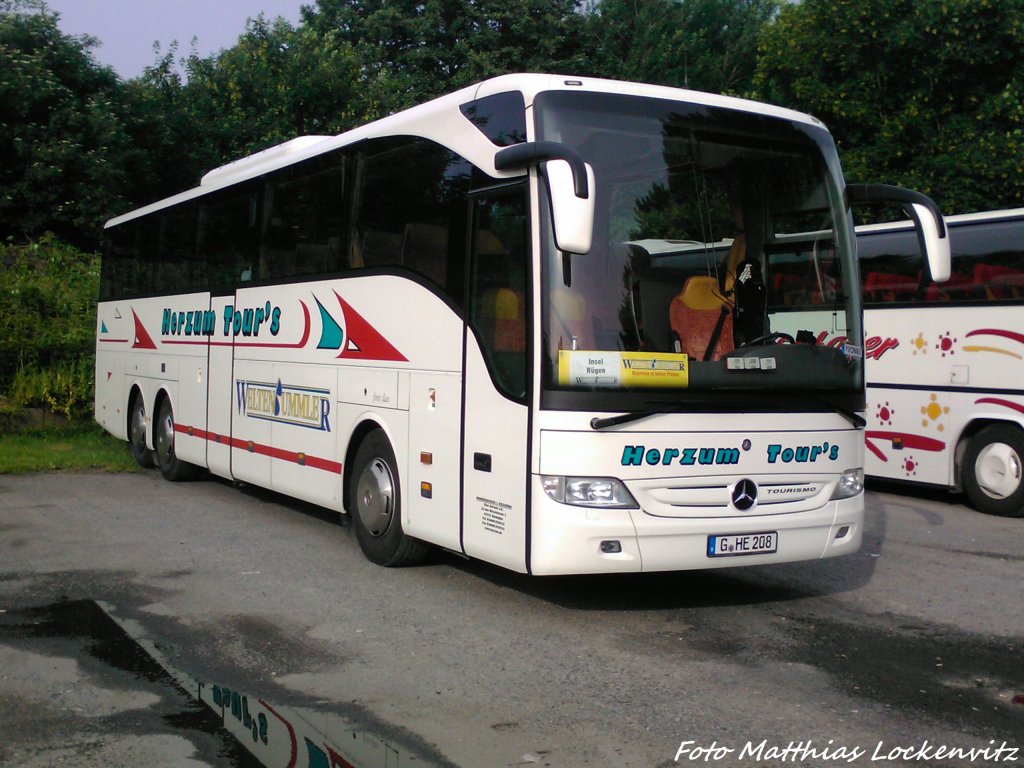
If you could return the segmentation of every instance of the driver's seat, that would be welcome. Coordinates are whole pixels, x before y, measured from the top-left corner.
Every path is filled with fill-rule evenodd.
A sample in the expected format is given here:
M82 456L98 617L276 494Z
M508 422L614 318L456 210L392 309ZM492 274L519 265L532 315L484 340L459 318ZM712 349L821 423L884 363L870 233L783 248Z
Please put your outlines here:
M716 277L707 275L690 277L685 281L682 291L671 301L669 309L670 321L674 336L678 339L679 351L699 360L717 360L734 349L733 340L732 307L722 294Z

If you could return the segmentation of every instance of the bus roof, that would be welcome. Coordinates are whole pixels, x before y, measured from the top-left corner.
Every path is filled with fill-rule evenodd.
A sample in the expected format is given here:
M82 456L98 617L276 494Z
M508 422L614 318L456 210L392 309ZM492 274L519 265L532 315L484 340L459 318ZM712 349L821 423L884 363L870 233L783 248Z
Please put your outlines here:
M670 87L599 79L547 74L511 74L493 78L334 136L307 136L299 137L213 169L204 175L199 186L111 219L104 227L110 227L265 174L315 156L371 138L408 135L430 139L460 154L495 177L523 176L523 171L497 171L492 158L498 149L460 111L461 105L480 98L507 92L520 91L528 108L538 93L557 90L608 93L680 101L755 113L818 126L822 125L816 118L789 109L738 98Z

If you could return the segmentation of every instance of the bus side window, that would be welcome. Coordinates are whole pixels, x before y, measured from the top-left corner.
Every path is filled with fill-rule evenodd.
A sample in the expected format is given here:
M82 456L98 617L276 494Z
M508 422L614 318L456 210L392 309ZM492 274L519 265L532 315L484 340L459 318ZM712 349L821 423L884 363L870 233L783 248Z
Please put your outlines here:
M152 228L149 224L150 219L137 219L125 223L111 230L107 230L101 272L100 299L104 301L119 297L130 297L150 292L144 281L150 272L143 268L144 257L149 241L147 234Z
M251 279L258 278L251 273L258 260L257 189L256 184L247 184L222 195L212 195L200 204L197 250L201 258L205 256L212 286L232 286L240 282L247 276Z
M352 204L354 228L353 243L347 250L352 268L401 268L411 270L447 292L460 305L465 248L465 192L469 178L469 163L440 145L418 138L389 138L367 142L352 160L357 164Z
M923 258L914 231L909 231L875 233L861 236L858 241L862 284L865 304L883 304L913 301L917 298L922 281Z
M440 224L412 222L406 224L402 240L402 262L429 278L442 287L446 285L449 246L448 237L448 228Z
M960 276L972 294L971 298L994 301L1011 301L1024 299L1024 220L978 222L951 227L952 262L953 278Z
M337 152L324 157L312 159L271 175L265 187L265 209L259 274L261 278L317 275L337 272L347 267L343 260L345 227L344 222L345 158Z
M527 385L528 312L527 307L527 263L528 224L525 205L525 191L521 185L506 191L474 200L474 213L469 302L469 323L475 331L498 387L506 394L518 400L525 396Z
M195 252L196 242L196 215L197 205L192 201L172 207L161 213L159 218L160 226L159 246L154 253L156 262L152 271L156 292L167 293L185 293L206 288L206 261L198 258Z

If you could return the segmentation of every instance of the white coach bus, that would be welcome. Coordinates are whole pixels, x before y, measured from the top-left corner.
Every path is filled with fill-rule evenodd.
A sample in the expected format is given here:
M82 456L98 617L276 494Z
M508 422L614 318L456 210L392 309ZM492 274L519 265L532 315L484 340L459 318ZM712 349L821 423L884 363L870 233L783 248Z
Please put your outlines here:
M986 513L1017 517L1024 514L1024 218L1024 208L947 217L952 255L951 279L935 284L924 269L914 229L908 223L857 228L865 302L866 335L879 340L867 366L868 419L866 473L897 480L940 485L964 491L972 505Z
M928 198L891 187L845 185L831 135L812 117L771 106L671 88L544 75L498 77L336 137L302 137L209 172L198 187L109 221L97 321L96 418L111 433L129 441L136 458L175 481L206 469L215 475L261 486L347 513L366 557L385 566L416 562L433 545L531 574L649 571L762 564L828 557L857 551L862 536L865 389L862 313L850 202L897 199L915 216L938 278L949 265L943 218ZM765 259L778 239L793 231L819 231L830 252L831 293L799 312L776 313L765 300ZM698 258L663 266L642 243L677 240L697 246ZM843 344L775 344L791 330L822 328L844 336ZM721 261L715 243L730 243Z
M867 410L865 473L870 476L964 491L973 506L990 514L1024 517L1024 258L1024 208L953 216L946 218L952 254L949 280L935 282L925 265L914 224L905 222L856 227L865 310ZM802 267L814 246L808 236L797 236L771 249L767 257L770 274L769 307L780 313L803 309L834 289L827 267L812 274ZM845 344L845 336L819 328L815 342L828 345Z

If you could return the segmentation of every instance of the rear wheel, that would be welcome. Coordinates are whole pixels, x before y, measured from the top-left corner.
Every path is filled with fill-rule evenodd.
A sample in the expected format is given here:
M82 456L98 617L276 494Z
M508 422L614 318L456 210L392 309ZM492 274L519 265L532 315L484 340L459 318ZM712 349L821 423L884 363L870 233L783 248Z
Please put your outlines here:
M143 397L138 393L132 398L129 415L129 443L132 456L140 467L149 469L155 466L153 453L146 445L146 415Z
M963 488L973 506L980 511L990 514L1011 517L1024 517L1024 477L1022 473L1022 461L1024 457L1024 432L1014 426L1002 424L986 427L971 439L964 454L961 471Z
M171 481L181 481L195 478L199 473L199 468L177 458L175 451L175 433L173 413L170 399L165 397L160 403L157 413L157 421L154 427L154 437L155 449L157 463L164 478Z
M399 566L412 565L422 561L429 551L428 545L406 535L401 526L401 494L397 464L391 445L382 431L376 429L364 439L356 454L352 482L350 509L358 542L364 554L370 561L383 566Z

